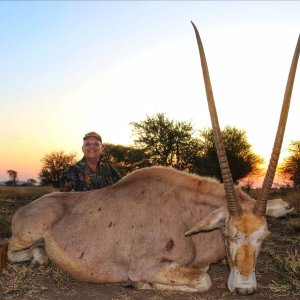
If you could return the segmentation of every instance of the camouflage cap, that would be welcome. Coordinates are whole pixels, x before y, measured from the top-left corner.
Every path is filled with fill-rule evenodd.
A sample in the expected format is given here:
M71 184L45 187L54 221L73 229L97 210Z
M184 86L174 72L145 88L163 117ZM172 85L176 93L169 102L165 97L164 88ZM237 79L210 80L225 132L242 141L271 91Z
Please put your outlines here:
M86 134L85 135L83 138L83 140L85 140L90 137L94 137L97 138L102 144L102 139L100 135L98 133L94 132L90 132Z

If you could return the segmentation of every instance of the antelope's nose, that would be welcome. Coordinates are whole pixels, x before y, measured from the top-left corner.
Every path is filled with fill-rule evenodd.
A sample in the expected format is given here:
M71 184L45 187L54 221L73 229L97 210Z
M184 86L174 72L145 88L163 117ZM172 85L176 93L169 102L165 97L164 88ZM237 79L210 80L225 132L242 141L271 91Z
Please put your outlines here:
M239 294L244 295L250 295L254 293L255 292L255 288L236 288L236 290Z

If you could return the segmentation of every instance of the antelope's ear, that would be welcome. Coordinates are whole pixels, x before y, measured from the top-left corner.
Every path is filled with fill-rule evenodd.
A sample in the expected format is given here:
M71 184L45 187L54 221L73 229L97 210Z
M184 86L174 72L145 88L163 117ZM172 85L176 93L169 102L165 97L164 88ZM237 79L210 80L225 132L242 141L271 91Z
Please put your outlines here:
M192 229L185 233L185 236L190 236L194 234L198 233L202 231L208 231L212 230L217 229L223 226L227 220L228 220L229 216L227 205L226 205L214 211L205 217L196 224Z
M275 199L271 200L268 200L267 204L266 213L267 216L275 217L275 218L283 216L289 213L294 210L294 207L290 204L286 202L281 199Z

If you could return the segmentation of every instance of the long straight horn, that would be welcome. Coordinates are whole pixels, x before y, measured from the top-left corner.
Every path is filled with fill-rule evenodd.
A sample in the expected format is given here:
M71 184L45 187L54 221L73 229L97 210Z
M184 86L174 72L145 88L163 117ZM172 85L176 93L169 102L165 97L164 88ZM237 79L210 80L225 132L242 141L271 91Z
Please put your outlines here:
M217 113L215 105L211 83L207 64L203 46L200 37L199 33L196 27L193 22L191 22L194 28L198 45L204 80L208 104L212 125L215 143L222 176L227 199L228 203L228 208L230 216L236 216L242 214L242 209L240 204L238 200L234 189L234 185L226 154L224 145L219 125Z
M266 175L264 179L262 189L260 193L257 201L253 209L253 213L257 215L264 216L266 212L267 203L273 182L280 153L286 125L290 103L291 96L296 72L299 55L300 49L300 35L299 35L293 58L291 65L287 83L282 106L281 113L276 136L274 143L273 149L270 160Z

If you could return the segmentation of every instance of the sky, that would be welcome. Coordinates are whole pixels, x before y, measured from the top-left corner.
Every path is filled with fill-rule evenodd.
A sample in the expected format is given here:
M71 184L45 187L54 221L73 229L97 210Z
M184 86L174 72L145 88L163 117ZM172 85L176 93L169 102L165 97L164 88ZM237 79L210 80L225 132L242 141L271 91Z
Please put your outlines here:
M211 127L197 45L191 21L198 27L205 50L221 127L229 125L246 130L248 139L254 151L269 161L276 132L284 92L292 57L300 30L300 1L0 1L0 180L8 180L7 169L17 170L19 180L37 179L42 165L41 158L54 151L76 152L81 159L82 136L89 131L95 131L101 134L104 143L133 145L132 127L129 122L139 122L162 111L170 119L192 122L195 131ZM300 140L300 123L298 119L300 110L300 70L296 75L281 159L288 154L287 149L291 140Z

